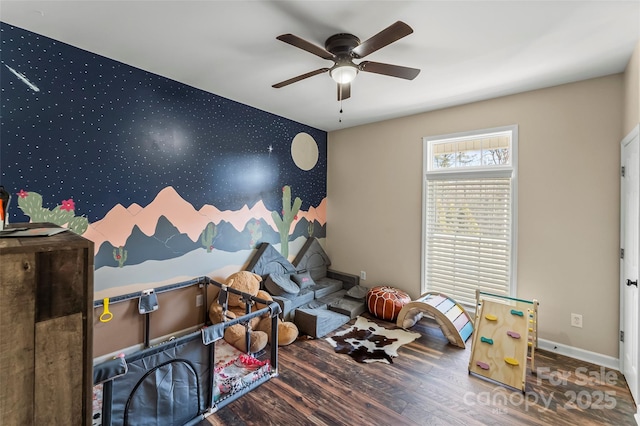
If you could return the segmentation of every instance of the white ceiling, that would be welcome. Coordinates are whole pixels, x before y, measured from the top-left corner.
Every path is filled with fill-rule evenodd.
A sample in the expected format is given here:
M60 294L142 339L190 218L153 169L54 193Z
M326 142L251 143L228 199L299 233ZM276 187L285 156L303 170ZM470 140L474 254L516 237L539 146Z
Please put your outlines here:
M22 1L1 0L0 20L72 45L266 111L324 130L328 131L554 85L622 72L640 38L640 0L612 1L205 1ZM340 32L352 33L364 41L399 19L414 28L414 33L368 56L366 60L402 65L423 70L413 81L361 72L352 85L352 96L341 105L336 101L336 85L327 74L318 75L280 89L271 88L273 84L315 69L331 66L330 62L277 40L276 35L291 33L323 47L327 37Z

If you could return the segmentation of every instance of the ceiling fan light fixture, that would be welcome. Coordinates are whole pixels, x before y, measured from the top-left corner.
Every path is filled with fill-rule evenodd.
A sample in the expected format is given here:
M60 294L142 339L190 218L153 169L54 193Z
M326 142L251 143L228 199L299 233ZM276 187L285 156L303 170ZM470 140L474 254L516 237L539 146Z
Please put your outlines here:
M343 84L352 82L355 78L358 72L358 70L355 66L351 65L340 65L330 70L330 74L332 78L335 82L339 84Z
M394 23L363 42L353 34L345 33L334 34L325 41L324 48L292 34L283 34L275 38L281 41L308 52L322 59L332 61L334 66L317 69L297 76L272 85L273 88L281 88L305 79L327 72L338 85L337 97L340 102L351 97L351 83L356 77L360 71L405 79L412 80L420 73L419 69L411 68L390 64L368 61L354 63L353 59L360 60L374 52L407 36L413 32L410 26L400 20Z

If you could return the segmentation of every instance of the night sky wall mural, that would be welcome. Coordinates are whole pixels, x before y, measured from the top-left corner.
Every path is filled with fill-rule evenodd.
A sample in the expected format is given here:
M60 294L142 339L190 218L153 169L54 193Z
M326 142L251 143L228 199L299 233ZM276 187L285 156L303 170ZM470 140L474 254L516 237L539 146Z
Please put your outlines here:
M0 22L0 84L1 88L0 147L0 182L12 195L9 211L9 222L50 221L70 228L95 242L95 298L99 298L206 275L219 279L242 268L258 243L266 241L292 256L309 235L324 239L326 216L326 132L173 81ZM290 247L281 247L281 241L290 242Z

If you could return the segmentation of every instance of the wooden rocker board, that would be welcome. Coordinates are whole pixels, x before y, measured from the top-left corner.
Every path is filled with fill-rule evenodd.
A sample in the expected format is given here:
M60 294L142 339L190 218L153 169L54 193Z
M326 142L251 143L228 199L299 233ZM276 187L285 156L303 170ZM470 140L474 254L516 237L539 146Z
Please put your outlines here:
M529 344L535 334L532 324L535 320L537 301L529 302L531 306L524 306L518 302L516 305L483 299L479 304L476 316L476 331L472 343L472 349L468 372L491 379L511 387L525 392L528 352L531 345L532 361L532 369L534 346Z
M435 318L443 332L451 344L464 349L466 340L470 337L473 332L473 321L471 317L462 306L446 295L436 292L429 292L420 296L417 300L410 302L402 307L398 315L396 322L399 327L406 329L411 327L425 314L429 315Z

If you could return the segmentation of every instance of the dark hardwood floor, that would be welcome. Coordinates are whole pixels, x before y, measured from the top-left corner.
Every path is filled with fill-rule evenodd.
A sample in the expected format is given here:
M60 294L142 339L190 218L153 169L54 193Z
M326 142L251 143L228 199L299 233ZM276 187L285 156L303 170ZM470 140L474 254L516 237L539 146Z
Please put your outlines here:
M279 351L279 376L273 379L203 420L199 426L227 425L462 425L635 425L634 416L636 409L624 378L619 372L544 351L536 351L535 364L538 375L527 374L526 394L468 374L469 347L465 350L449 345L435 321L424 318L410 330L421 333L420 339L402 347L391 365L379 363L361 364L342 354L337 354L324 339L311 340L302 338ZM376 319L379 324L389 327L394 325ZM340 329L347 328L353 321Z

